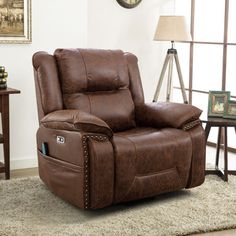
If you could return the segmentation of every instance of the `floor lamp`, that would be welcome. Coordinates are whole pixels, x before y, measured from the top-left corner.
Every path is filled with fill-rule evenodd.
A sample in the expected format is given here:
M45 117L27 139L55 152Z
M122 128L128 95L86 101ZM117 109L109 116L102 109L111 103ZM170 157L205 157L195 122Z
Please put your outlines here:
M154 40L159 41L171 41L172 47L168 49L167 53L157 86L154 97L153 102L157 102L160 92L160 91L164 78L167 67L169 65L168 71L167 92L166 97L166 101L169 102L170 98L172 83L173 60L175 62L177 71L181 90L183 98L184 103L188 103L182 74L177 51L173 46L175 41L191 41L191 36L187 27L186 21L184 16L160 16L154 38Z

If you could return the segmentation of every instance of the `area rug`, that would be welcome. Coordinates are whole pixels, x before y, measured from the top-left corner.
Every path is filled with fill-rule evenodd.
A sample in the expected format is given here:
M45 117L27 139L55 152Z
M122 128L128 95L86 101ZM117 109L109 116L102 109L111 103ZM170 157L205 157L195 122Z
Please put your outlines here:
M0 181L0 235L15 236L30 236L53 235L57 236L66 235L85 235L134 236L157 235L155 236L168 235L185 235L195 233L226 229L232 228L236 228L236 177L230 176L228 184L216 176L207 176L204 184L200 187L188 190L183 190L173 193L165 194L152 199L148 199L136 202L109 207L101 210L87 211L83 211L67 203L50 193L38 177L34 177L7 181L4 180Z

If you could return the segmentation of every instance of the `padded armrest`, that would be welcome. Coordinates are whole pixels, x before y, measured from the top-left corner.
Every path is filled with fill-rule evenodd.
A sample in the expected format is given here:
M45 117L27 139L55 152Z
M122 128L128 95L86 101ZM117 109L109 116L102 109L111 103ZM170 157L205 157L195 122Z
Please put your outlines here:
M78 132L82 131L85 132L98 133L103 134L108 136L109 138L113 136L113 132L110 128L104 121L97 117L88 113L78 110L59 110L50 113L43 118L40 123L46 128L57 129L73 131L78 131Z
M155 103L145 104L136 108L136 119L140 125L146 125L158 128L167 127L180 128L186 130L191 128L200 123L199 118L202 112L201 110L191 105L185 104L173 103L161 102Z

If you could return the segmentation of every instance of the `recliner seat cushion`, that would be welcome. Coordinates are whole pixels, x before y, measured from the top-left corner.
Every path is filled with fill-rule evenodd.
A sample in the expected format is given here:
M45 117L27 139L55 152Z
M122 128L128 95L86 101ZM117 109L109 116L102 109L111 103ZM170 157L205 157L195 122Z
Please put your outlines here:
M192 154L192 141L190 135L186 132L181 130L170 128L161 129L149 128L135 128L135 129L114 134L113 141L115 160L116 185L115 186L115 202L128 201L130 200L153 196L168 191L173 191L185 187L188 180Z
M127 63L121 50L102 50L64 49L57 49L55 52L61 83L64 105L66 109L78 109L92 114L102 119L115 131L119 131L135 127L134 105L129 88L130 84Z

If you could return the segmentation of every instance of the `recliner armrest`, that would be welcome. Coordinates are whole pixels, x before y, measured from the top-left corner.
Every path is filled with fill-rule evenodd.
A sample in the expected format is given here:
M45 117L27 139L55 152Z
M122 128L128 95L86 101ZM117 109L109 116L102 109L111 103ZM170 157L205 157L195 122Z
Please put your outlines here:
M199 118L202 112L201 110L191 105L185 104L173 103L161 102L156 103L151 103L142 105L136 108L136 118L137 122L141 125L146 125L158 128L169 127L177 128L187 130L199 124L200 122Z
M54 129L59 129L63 130L76 131L80 132L81 131L86 132L103 134L109 137L110 139L113 135L113 133L110 127L104 121L97 117L88 113L78 110L59 110L50 113L43 118L40 122L44 127Z

